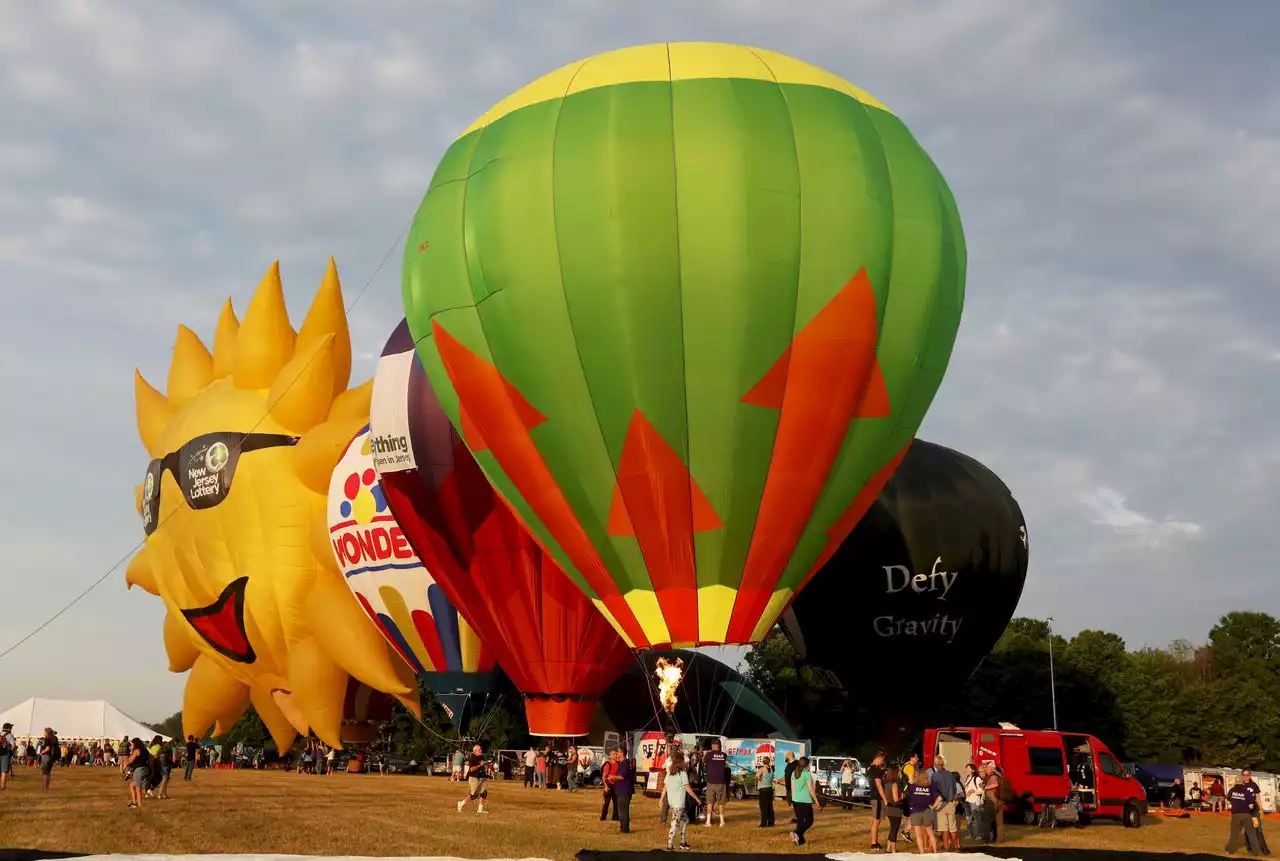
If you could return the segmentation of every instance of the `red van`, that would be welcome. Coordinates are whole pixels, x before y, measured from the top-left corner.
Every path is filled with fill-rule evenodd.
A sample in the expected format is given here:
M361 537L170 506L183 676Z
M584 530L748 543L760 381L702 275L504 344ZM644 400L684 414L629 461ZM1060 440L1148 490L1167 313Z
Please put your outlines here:
M1096 737L1080 733L1024 730L1007 725L999 728L949 727L926 730L924 737L925 766L930 766L934 755L943 754L948 769L963 775L966 763L993 763L1001 767L1017 800L1006 804L1006 813L1017 816L1028 825L1038 823L1045 805L1063 805L1073 794L1078 795L1084 817L1118 819L1127 827L1140 827L1147 810L1146 792L1141 783L1124 769L1115 755Z

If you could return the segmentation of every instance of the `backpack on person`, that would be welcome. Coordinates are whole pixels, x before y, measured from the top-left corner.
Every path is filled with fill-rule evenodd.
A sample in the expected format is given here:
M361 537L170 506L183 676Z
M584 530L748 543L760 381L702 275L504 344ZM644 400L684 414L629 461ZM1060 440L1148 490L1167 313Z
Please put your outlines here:
M15 752L13 746L9 743L7 734L0 734L0 755L11 755Z

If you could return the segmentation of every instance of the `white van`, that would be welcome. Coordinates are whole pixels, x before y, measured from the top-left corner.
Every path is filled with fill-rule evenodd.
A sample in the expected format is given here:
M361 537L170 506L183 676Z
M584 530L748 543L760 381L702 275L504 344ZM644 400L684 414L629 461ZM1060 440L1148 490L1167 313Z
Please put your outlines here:
M847 761L853 765L853 778L852 789L847 795L855 800L868 800L870 796L870 785L863 768L857 757L837 755L818 755L810 757L810 769L816 782L826 794L841 797L845 796L843 781L843 764Z

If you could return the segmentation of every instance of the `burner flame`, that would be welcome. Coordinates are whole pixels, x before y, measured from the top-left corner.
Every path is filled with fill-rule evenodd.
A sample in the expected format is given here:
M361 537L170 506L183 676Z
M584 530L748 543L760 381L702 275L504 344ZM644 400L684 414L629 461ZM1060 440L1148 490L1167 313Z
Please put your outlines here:
M664 658L658 658L655 668L654 674L658 681L660 699L665 710L669 714L673 714L678 701L675 693L682 680L684 665L682 660L678 658L671 662Z

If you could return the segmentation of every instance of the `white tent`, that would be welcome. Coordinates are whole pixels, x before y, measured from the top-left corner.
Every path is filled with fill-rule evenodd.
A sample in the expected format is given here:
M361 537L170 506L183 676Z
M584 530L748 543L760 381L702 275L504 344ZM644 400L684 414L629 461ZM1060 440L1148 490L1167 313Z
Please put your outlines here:
M44 728L51 726L61 740L118 740L124 737L138 737L148 741L158 733L126 715L111 704L103 700L82 701L32 698L0 714L0 724L13 723L13 735L20 739L37 737L43 734Z

